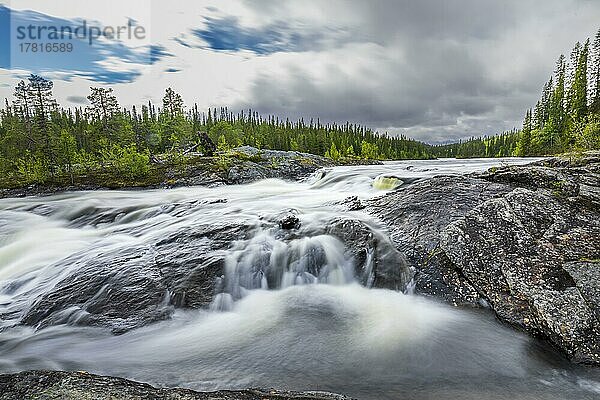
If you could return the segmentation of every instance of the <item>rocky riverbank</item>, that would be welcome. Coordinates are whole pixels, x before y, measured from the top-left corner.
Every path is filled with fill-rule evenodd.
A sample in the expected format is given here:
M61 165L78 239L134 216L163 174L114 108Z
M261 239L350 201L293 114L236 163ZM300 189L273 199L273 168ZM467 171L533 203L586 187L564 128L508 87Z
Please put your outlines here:
M326 224L307 223L297 211L247 220L242 214L231 220L198 222L130 246L89 257L77 253L51 267L64 270L50 288L42 293L23 292L0 318L12 325L27 325L39 329L60 324L108 328L115 336L171 317L176 309L208 308L221 293L238 299L225 280L227 257L236 242L238 252L251 243L257 232L267 232L277 241L278 251L317 277L327 265L326 253L317 246L299 255L290 244L300 238L332 235L346 248L345 259L353 260L355 280L364 285L402 291L411 288L418 294L459 307L483 307L491 309L501 321L551 343L574 362L600 366L600 153L588 153L574 157L556 157L527 165L495 168L481 174L441 176L410 182L369 201L350 196L344 201L328 204L342 211L326 219ZM106 398L106 389L113 398L234 399L344 399L338 396L318 393L293 393L249 390L237 392L201 393L178 389L164 390L118 378L100 377L84 373L36 371L0 376L0 399L43 398L89 399ZM249 157L255 157L229 169L226 177L214 184L244 182L271 177L301 178L329 160L316 158L313 164L299 159L297 154L264 153L249 148L241 150ZM68 227L95 227L118 222L128 210L94 208L69 216ZM274 290L281 281L281 271L273 269L268 245L259 257L252 258L252 272L261 279L245 283L247 288L262 287L263 281ZM148 212L167 218L184 216L202 204L226 204L228 199L206 198L169 203ZM56 211L50 203L27 210L33 214L50 215ZM386 230L372 226L373 216ZM13 282L15 287L25 282Z
M485 306L492 308L500 320L548 340L576 362L600 365L600 153L588 153L582 156L553 158L525 166L495 168L483 174L464 177L437 177L367 202L367 212L378 217L388 228L392 240L416 270L415 280L417 293L441 299L455 305Z
M285 391L253 389L234 391L200 392L184 389L173 389L157 388L149 385L120 378L95 375L83 372L43 371L28 371L15 374L5 375L0 375L0 400L15 400L34 399L57 400L93 400L100 399L123 400L141 399L150 400L351 400L347 397L323 392L289 392Z
M183 156L176 161L157 158L150 164L148 172L138 176L130 177L110 171L110 169L99 169L73 175L56 177L43 184L32 184L25 187L0 187L0 198L11 197L21 197L31 195L47 195L67 191L112 189L133 189L168 188L186 186L212 186L247 183L266 178L276 178L288 180L296 180L306 177L320 168L338 165L358 165L381 164L378 160L351 159L335 160L307 153L259 149L248 146L236 148L213 157L206 157L194 154Z

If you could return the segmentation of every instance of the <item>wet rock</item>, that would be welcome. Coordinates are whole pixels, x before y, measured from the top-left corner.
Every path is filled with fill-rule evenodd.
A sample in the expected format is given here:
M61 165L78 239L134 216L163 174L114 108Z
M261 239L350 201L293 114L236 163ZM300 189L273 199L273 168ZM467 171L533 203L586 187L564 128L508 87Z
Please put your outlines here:
M415 289L417 293L439 297L455 304L462 303L477 305L480 297L475 290L439 250L440 233L451 222L462 217L470 210L482 201L502 195L511 190L507 186L468 177L441 176L419 182L378 198L366 201L366 212L375 216L388 227L391 238L396 247L405 257L409 265L416 268Z
M592 364L600 364L600 323L586 302L577 288L569 287L562 291L552 290L532 290L528 299L532 309L533 319L531 323L540 334L547 338L559 348L563 350L570 359L576 362Z
M564 173L557 169L547 167L533 166L511 166L498 169L493 169L485 174L481 175L482 178L493 182L506 183L522 187L535 189L539 188L552 189L557 195L568 196L576 196L579 191L579 186Z
M370 201L366 210L387 225L396 246L416 269L415 292L434 296L455 304L489 305L500 319L537 336L545 337L574 361L600 365L600 266L600 203L597 196L600 189L600 158L592 153L576 159L552 159L525 166L493 169L482 175L467 177L436 177Z
M498 168L493 168L484 174L480 175L481 178L491 181L505 183L513 186L529 188L533 190L542 189L547 189L555 195L581 202L593 207L600 207L600 151L591 151L580 154L549 158L524 166L510 166Z
M533 190L517 188L501 198L489 200L476 207L463 218L450 224L442 233L441 248L448 257L467 279L486 299L501 319L536 334L547 337L576 361L598 362L598 329L597 318L585 302L573 276L564 266L571 262L586 258L600 258L600 214L595 210L588 209L545 190ZM581 273L581 269L570 264L574 276L592 286L586 290L587 299L593 299L599 281L593 281L589 276L592 272Z
M244 162L239 165L235 165L230 168L227 173L227 181L233 184L237 184L250 182L268 178L274 176L275 174L268 170L268 168L262 166L255 163L249 162Z
M565 263L563 266L564 270L573 278L575 285L581 294L587 305L594 313L597 319L600 320L600 285L597 283L600 282L600 260L581 261Z
M347 252L354 260L356 268L355 275L364 286L371 287L385 288L395 290L405 290L407 284L412 278L413 272L408 266L403 256L386 237L359 220L348 218L341 218L331 221L327 229L326 233L337 237L344 242Z
M136 188L168 188L186 186L216 186L228 184L242 184L269 178L292 180L302 179L324 167L329 167L339 164L330 159L306 153L259 149L248 146L243 146L213 157L203 157L195 153L186 154L186 162L173 164L166 162L152 164L148 176L132 180L123 179L123 177L109 174L76 176L74 185L70 180L66 181L12 188L0 188L0 198L11 197L22 197L32 195L50 195L65 191ZM356 164L382 163L380 161L354 160Z
M292 213L289 213L279 219L278 223L281 229L291 230L292 229L296 229L300 228L301 223L297 215L296 215Z
M170 316L174 307L188 307L195 308L208 306L213 298L215 281L223 274L225 250L233 240L243 237L251 228L243 224L200 226L175 232L153 244L131 247L83 257L76 255L54 267L61 268L68 264L68 270L49 292L41 294L24 314L21 323L38 327L67 323L77 325L105 326L118 334Z
M238 161L228 169L227 176L227 183L239 184L269 178L276 178L290 180L295 180L303 178L323 167L329 167L335 165L333 161L323 157L305 153L280 151L276 150L258 149L248 146L242 146L232 150L231 153Z
M268 399L297 400L350 400L345 396L322 392L290 392L286 391L253 389L231 391L201 392L177 388L173 389L157 388L145 383L140 383L121 378L94 375L84 372L41 371L27 371L14 374L0 376L0 400L40 399L83 400L98 400L102 399L123 400L136 399L159 400L264 400Z
M346 198L340 202L336 203L336 205L339 205L343 210L348 211L354 211L361 210L365 208L365 204L362 202L358 196L351 196Z

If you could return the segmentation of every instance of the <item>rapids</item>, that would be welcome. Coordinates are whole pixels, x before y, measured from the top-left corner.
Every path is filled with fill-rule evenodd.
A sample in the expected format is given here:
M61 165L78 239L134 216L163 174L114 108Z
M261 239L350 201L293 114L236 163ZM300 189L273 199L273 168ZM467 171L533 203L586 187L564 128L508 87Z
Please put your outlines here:
M338 167L318 172L300 183L271 179L246 185L182 188L165 190L111 191L64 193L46 197L0 199L0 374L30 369L84 370L105 375L120 376L161 386L176 386L205 390L259 387L300 390L326 390L364 399L595 399L600 397L600 371L571 364L549 346L501 324L486 310L462 310L410 294L410 284L406 293L360 286L342 242L335 237L316 232L334 216L346 215L364 222L385 237L385 229L362 211L344 211L334 204L352 195L365 199L384 194L387 188L401 187L435 175L477 172L504 163L526 163L525 159L447 160L391 162L376 166ZM297 236L286 243L269 230L255 229L249 239L232 241L226 253L221 289L207 309L177 309L171 318L114 336L107 328L74 325L75 312L66 323L37 329L17 324L39 296L52 289L79 261L161 239L168 234L198 225L242 221L255 226L293 209L303 225Z

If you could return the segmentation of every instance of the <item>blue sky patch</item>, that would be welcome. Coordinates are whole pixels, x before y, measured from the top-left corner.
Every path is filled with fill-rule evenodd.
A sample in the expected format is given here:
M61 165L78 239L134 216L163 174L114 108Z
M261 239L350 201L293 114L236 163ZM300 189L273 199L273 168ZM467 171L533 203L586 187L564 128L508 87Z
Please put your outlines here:
M62 27L70 27L73 31L85 22L81 19L63 19L31 10L19 11L0 5L0 64L0 68L10 70L23 70L38 74L51 73L59 73L63 80L69 80L75 77L81 77L100 83L121 83L132 82L139 76L144 65L151 65L164 58L172 55L161 45L141 45L136 48L132 48L115 39L97 38L90 45L90 36L75 37L67 33L62 37L54 39L48 35L52 28L60 31ZM52 45L71 44L72 51L46 51L46 45ZM104 28L100 22L86 20L88 29L92 26ZM29 26L33 26L33 37L29 30ZM39 49L44 46L43 55ZM37 44L35 52L33 47L34 43ZM40 28L43 32L40 36Z
M206 43L207 48L218 51L250 51L260 55L266 55L281 52L298 52L310 50L317 46L318 41L324 37L320 32L299 32L291 27L288 23L282 22L273 23L261 28L250 28L240 25L239 18L232 16L216 18L205 17L205 28L192 30L192 34ZM189 47L190 43L179 39L178 42Z

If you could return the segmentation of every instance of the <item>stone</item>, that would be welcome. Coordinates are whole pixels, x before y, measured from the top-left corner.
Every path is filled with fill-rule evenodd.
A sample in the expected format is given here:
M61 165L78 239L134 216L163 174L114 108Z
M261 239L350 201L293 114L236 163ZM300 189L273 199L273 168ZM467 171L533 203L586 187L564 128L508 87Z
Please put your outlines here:
M280 218L278 222L281 229L291 230L300 228L301 222L300 224L300 220L296 215L292 213L288 213L288 214Z
M296 400L351 400L345 396L331 393L314 391L302 392L281 391L273 389L267 389L225 390L213 392L199 392L187 389L173 388L157 388L145 383L140 383L121 378L95 375L82 371L73 372L53 371L26 371L14 374L0 375L0 400L46 399L75 400L107 399L116 400L142 399L151 400Z

